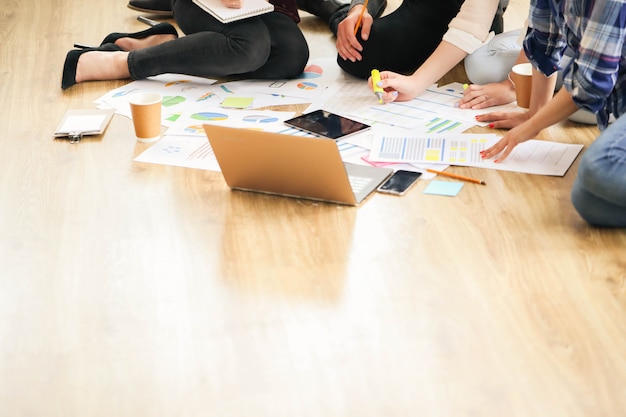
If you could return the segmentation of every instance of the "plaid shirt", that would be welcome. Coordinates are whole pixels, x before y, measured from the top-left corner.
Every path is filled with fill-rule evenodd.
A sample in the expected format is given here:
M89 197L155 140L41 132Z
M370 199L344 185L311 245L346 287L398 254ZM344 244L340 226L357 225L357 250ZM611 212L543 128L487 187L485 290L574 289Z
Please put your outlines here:
M577 106L598 113L598 122L601 128L607 127L609 114L613 113L617 117L626 112L626 52L625 48L626 32L626 0L531 0L528 32L524 42L524 49L530 61L545 75L549 75L558 70L563 69L564 86L571 95ZM573 58L566 68L560 68L559 64L566 48L573 52Z

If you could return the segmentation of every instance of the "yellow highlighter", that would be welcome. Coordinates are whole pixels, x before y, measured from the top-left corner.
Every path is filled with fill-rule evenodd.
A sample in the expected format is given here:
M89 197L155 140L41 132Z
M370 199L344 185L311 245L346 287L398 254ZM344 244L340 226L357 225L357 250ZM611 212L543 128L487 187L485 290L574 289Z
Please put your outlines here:
M383 95L384 91L383 88L378 85L378 84L381 80L379 71L377 69L373 69L371 72L372 82L373 86L373 90L380 104L384 103L383 102Z

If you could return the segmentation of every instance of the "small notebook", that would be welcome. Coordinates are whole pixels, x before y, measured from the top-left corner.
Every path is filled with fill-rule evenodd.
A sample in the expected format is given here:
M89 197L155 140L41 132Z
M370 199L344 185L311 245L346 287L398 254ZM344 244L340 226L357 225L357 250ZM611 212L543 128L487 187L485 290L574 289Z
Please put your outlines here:
M265 0L243 0L243 7L238 9L225 7L220 0L193 0L194 3L223 23L227 23L255 16L270 12L274 10L274 6Z
M88 110L81 109L77 110L67 110L54 132L54 138L68 137L72 141L79 141L83 135L99 135L103 133L108 125L114 113L114 110L98 109L90 109Z

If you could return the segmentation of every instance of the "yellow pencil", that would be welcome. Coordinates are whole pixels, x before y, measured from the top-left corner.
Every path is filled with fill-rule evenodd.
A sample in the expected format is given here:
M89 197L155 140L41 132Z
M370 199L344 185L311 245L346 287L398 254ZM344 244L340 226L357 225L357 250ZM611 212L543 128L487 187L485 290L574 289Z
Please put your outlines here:
M368 0L365 0L364 5L363 3L363 8L360 14L355 27L354 30L354 35L356 36L357 33L362 21L363 16L366 10L367 10Z
M477 179L460 175L432 169L426 169L427 172L429 172L448 177L457 179L474 183L482 185L487 185L484 181Z

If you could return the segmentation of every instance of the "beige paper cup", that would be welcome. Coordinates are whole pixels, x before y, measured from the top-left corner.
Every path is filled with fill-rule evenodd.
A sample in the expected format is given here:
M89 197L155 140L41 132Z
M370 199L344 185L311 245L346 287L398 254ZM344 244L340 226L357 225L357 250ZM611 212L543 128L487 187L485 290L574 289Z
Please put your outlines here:
M528 108L530 104L531 89L532 83L532 65L529 63L524 63L513 66L509 74L509 78L515 87L517 106L524 108Z
M162 96L157 93L136 93L129 96L129 101L134 129L137 140L141 142L153 142L159 140L161 135L161 118Z

